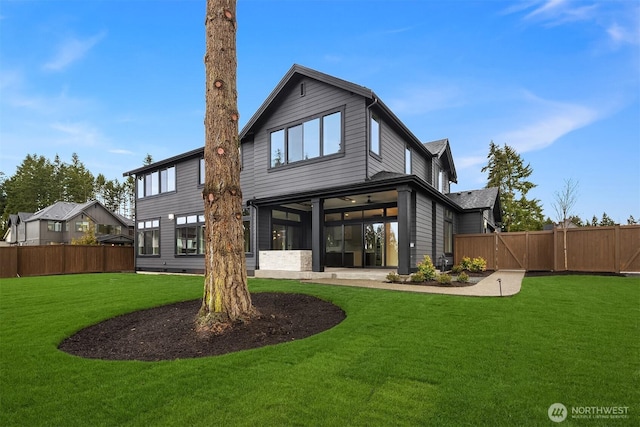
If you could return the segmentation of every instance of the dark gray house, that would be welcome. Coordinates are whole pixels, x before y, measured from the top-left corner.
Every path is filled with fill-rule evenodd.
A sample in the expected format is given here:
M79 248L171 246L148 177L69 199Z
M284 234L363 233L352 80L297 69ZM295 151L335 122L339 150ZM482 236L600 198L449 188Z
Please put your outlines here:
M436 262L444 254L452 264L453 235L461 230L492 231L501 219L497 190L492 190L493 200L486 203L467 202L469 192L450 194L450 182L458 182L448 139L422 143L370 89L294 64L240 133L247 270L289 268L323 271L325 267L388 268L407 275L426 254ZM181 272L203 272L204 209L201 194L204 177L203 147L123 173L136 176L136 269L141 270ZM479 214L487 223L475 228Z

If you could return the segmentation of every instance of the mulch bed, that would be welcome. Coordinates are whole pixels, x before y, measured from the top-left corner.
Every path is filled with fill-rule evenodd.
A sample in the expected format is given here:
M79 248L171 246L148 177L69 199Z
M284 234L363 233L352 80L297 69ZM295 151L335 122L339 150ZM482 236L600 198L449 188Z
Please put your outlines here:
M213 356L301 339L329 329L341 322L346 316L343 310L331 303L309 295L281 293L252 293L253 306L261 313L258 317L247 323L239 322L222 334L202 336L196 332L194 321L201 304L201 300L188 301L125 314L86 328L66 339L59 345L59 349L68 353L87 358L111 360L131 360L154 361Z

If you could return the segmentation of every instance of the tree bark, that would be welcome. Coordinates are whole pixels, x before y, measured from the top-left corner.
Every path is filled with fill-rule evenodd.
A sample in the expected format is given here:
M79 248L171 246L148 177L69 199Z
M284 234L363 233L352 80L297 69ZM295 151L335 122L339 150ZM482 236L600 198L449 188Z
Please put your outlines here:
M236 78L237 66L236 41L236 0L208 0L205 19L206 41L205 67L206 71L205 156L205 183L203 192L205 219L205 279L202 305L198 318L199 327L206 330L221 331L238 319L249 320L255 313L248 290L247 282L242 215L242 194L240 186L240 167Z

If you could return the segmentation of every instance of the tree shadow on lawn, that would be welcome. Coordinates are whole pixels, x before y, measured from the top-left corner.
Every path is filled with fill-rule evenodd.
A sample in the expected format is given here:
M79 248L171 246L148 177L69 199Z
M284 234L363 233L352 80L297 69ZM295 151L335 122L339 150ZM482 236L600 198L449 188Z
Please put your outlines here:
M340 323L346 316L342 309L331 303L309 295L265 292L252 294L252 302L261 315L247 323L238 322L230 329L219 335L202 336L196 332L194 320L201 305L201 299L172 304L121 315L81 330L61 343L58 348L64 352L87 358L110 360L131 360L154 361L213 356L301 339L325 331Z

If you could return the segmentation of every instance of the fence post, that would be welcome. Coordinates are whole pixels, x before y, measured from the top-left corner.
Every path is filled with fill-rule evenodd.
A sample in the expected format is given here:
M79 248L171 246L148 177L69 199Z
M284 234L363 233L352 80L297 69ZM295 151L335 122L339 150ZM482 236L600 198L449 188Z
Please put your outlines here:
M619 274L621 270L619 265L621 264L620 259L621 254L620 247L620 226L615 224L614 229L614 261L615 265L614 266L614 271Z

